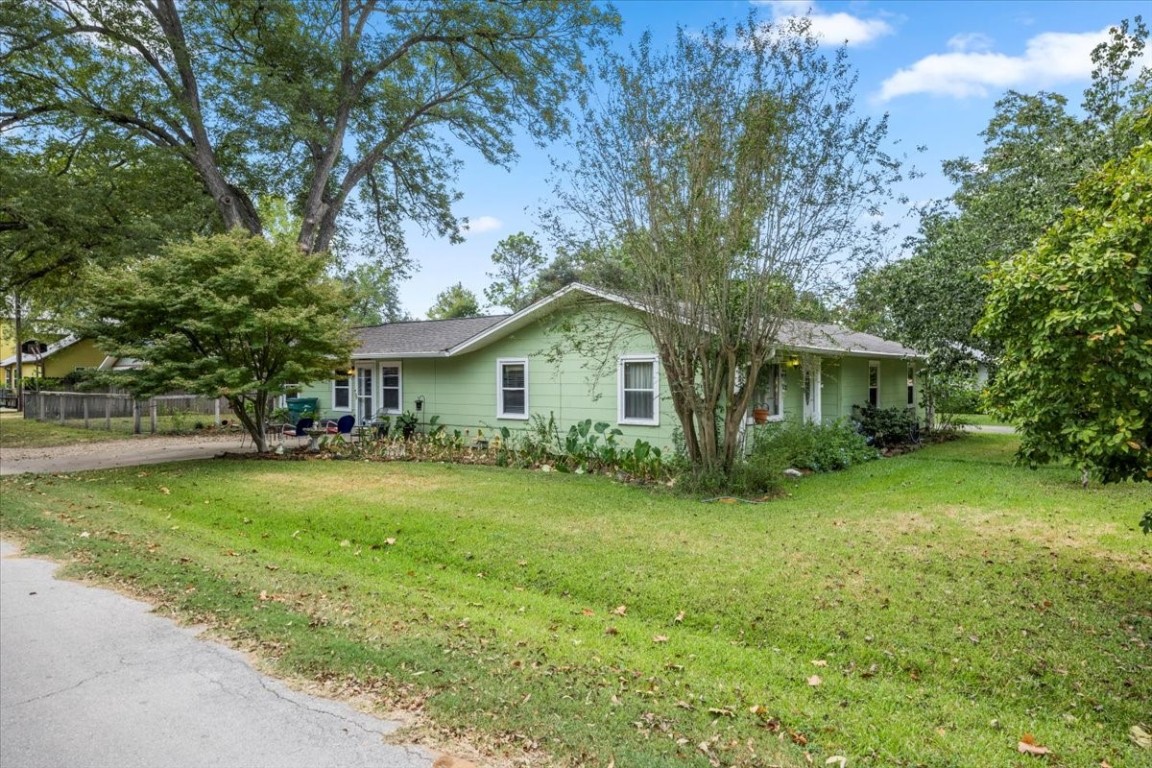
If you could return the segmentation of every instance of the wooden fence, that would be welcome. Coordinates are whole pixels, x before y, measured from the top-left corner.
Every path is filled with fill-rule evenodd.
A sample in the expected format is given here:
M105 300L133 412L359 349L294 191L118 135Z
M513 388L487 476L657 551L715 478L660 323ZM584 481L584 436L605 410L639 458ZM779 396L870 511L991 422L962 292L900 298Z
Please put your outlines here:
M102 429L135 433L184 432L212 425L220 426L231 414L223 400L188 394L171 394L140 400L123 393L93 393L26 390L24 394L24 418L88 429Z

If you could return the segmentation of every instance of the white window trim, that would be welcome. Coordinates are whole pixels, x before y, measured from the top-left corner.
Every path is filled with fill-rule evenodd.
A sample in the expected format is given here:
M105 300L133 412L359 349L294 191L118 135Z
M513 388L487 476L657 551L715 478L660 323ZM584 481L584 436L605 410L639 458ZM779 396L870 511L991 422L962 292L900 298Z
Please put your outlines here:
M875 369L876 373L876 383L875 387L876 393L876 400L875 407L880 408L882 395L881 384L881 373L880 362L876 360L868 360L868 379L869 401L871 400L870 396L870 392L872 388L871 380L872 370Z
M660 396L659 359L657 355L647 354L622 354L618 359L617 389L618 411L618 424L644 426L660 426ZM625 363L635 363L638 362L652 363L653 377L653 419L626 418L625 413L624 371Z
M403 366L402 361L378 361L375 373L377 381L375 385L378 405L377 413L394 414L402 414L404 410L403 379ZM384 385L384 378L383 371L384 367L396 367L398 371L398 404L396 409L385 409L383 401Z
M338 412L345 412L349 413L353 412L355 403L355 373L351 376L346 376L341 379L334 378L331 383L331 410ZM342 380L347 383L348 403L347 407L338 407L336 404L336 397L337 381Z
M497 410L496 417L500 419L519 420L524 421L529 419L530 410L529 399L530 380L529 375L529 364L527 358L499 358L496 362L496 382ZM524 370L524 413L506 413L504 407L503 369L505 365L522 365Z

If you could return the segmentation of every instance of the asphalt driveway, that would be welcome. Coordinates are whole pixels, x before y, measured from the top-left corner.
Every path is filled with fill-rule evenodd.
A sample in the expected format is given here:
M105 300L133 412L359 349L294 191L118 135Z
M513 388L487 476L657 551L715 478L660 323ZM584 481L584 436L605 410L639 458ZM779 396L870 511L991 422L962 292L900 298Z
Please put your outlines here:
M198 639L196 632L151 613L148 605L110 591L54 578L55 563L16 556L13 545L0 541L0 765L4 768L290 768L363 767L384 768L429 768L435 756L423 749L385 743L382 739L399 725L369 716L342 704L301 694L254 670L242 655L219 644Z

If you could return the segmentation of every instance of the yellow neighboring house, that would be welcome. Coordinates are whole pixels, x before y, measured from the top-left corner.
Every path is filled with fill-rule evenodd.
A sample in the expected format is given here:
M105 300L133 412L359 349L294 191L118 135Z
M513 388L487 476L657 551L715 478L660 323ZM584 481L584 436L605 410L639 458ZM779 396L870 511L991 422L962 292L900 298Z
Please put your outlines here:
M91 340L69 335L48 345L44 351L39 353L27 347L23 357L23 374L25 378L41 377L52 378L62 378L76 371L103 367L108 367L106 355L98 349ZM1 380L4 388L13 388L15 384L16 368L15 343L11 342L3 350L9 353L0 360ZM6 343L9 337L5 336Z

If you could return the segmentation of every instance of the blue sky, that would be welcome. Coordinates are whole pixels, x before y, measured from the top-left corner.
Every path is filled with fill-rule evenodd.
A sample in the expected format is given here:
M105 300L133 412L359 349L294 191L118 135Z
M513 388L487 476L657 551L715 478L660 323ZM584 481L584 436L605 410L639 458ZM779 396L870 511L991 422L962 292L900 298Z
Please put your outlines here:
M742 20L753 4L764 21L789 15L811 15L814 30L832 46L848 41L849 59L859 74L857 106L863 113L877 117L890 114L890 138L911 153L916 146L927 145L927 151L915 155L914 163L926 175L904 191L917 201L944 196L951 190L939 171L941 161L963 155L978 156L983 148L980 134L991 116L995 101L1009 89L1030 93L1042 90L1064 93L1074 106L1091 77L1090 51L1111 25L1151 10L1147 2L1114 1L1018 2L892 2L887 0L847 2L712 0L624 0L615 4L623 19L622 34L613 44L623 50L649 28L657 45L671 40L678 24L692 30L721 19ZM410 250L418 270L400 286L404 308L414 317L423 317L439 292L458 280L483 299L492 251L501 239L518 231L537 232L533 210L549 203L550 156L565 156L564 141L542 149L525 139L519 143L520 160L510 171L486 165L478 155L463 151L459 187L464 196L454 209L472 223L463 245L410 232Z

